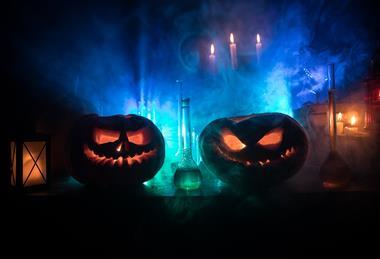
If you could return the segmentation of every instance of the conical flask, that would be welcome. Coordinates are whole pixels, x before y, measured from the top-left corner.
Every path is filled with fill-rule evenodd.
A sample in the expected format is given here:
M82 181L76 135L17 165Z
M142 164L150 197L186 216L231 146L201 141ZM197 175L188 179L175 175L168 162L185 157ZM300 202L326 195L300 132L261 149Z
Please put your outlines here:
M199 188L201 184L202 180L201 173L197 165L192 156L192 137L190 117L190 99L186 98L181 100L181 138L180 138L182 150L181 160L179 161L178 166L174 174L174 183L177 188L187 190L194 190Z

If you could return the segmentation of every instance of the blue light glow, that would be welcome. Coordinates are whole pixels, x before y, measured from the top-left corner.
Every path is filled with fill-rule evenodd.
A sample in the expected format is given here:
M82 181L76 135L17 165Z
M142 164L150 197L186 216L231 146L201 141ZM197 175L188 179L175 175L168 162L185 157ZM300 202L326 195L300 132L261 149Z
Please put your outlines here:
M53 28L30 24L24 20L27 28L34 32L31 38L14 38L14 45L19 47L21 55L25 57L25 67L16 67L26 75L39 75L41 85L54 90L59 103L75 97L77 109L86 113L95 112L101 115L124 114L133 113L145 116L154 121L164 135L168 157L163 170L169 170L178 150L177 107L178 88L175 80L183 80L183 96L191 99L191 117L195 135L199 134L206 124L217 118L264 112L280 112L291 115L293 110L310 101L315 101L317 94L322 100L326 98L326 64L336 62L336 80L338 89L345 89L363 77L373 46L370 36L350 5L346 5L321 1L289 1L286 5L271 3L267 1L227 1L223 4L215 1L196 3L192 5L148 2L143 1L134 8L126 10L125 6L110 8L95 5L79 12L73 12L68 6L57 19ZM234 33L237 49L238 67L236 71L231 69L228 40L230 31ZM211 42L215 44L215 71L210 72L209 55ZM262 48L258 65L255 46L257 32L261 37Z

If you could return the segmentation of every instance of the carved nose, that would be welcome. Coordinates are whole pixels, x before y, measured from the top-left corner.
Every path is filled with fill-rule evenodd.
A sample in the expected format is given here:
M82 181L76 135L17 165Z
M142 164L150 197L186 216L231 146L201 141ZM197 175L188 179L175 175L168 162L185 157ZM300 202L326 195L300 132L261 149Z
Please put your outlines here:
M122 143L121 143L117 146L116 151L119 152L121 151Z
M129 151L130 147L129 143L126 141L125 142L122 142L119 144L118 145L116 149L117 152L121 152L123 145L123 143L124 143L124 149L125 151Z

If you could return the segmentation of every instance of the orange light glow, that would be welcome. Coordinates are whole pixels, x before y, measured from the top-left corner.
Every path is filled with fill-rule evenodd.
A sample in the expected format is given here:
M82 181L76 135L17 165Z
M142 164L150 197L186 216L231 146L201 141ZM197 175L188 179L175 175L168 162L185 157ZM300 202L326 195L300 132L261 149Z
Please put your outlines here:
M230 33L230 43L234 43L234 37L233 33Z
M283 129L281 128L277 128L272 130L264 136L258 141L258 144L268 149L277 149L280 144L283 138Z
M246 145L239 140L230 130L226 129L225 128L222 132L222 139L223 143L227 146L227 148L233 151L238 151L243 149Z
M337 120L340 121L343 119L343 115L340 111L337 115Z
M46 151L44 142L25 142L23 150L23 185L28 186L37 185L46 183Z
M215 51L215 49L214 44L211 44L210 49L210 54L213 55L214 55Z
M150 128L145 127L145 128L135 131L131 131L127 132L128 141L137 145L146 145L150 143L151 139L151 135L149 129Z
M328 182L323 182L323 187L327 189L335 189L341 187L341 184L334 183Z
M261 43L261 39L259 33L258 35L257 33L256 38L257 43Z
M122 143L120 143L117 147L116 149L118 153L119 152L121 151Z
M113 167L115 164L119 167L128 166L132 166L135 164L139 164L143 163L144 160L148 160L153 157L155 157L157 152L156 149L151 150L149 151L145 151L140 154L136 154L132 157L128 156L124 157L120 156L117 158L108 158L104 156L99 156L86 145L84 145L84 153L89 160L94 163L98 165L104 166L108 166Z
M120 132L112 130L109 130L96 128L94 131L93 135L94 137L94 141L99 145L107 143L114 142L119 139L120 135Z
M356 119L355 115L353 115L350 120L351 127L352 126L354 126L357 122L357 117Z

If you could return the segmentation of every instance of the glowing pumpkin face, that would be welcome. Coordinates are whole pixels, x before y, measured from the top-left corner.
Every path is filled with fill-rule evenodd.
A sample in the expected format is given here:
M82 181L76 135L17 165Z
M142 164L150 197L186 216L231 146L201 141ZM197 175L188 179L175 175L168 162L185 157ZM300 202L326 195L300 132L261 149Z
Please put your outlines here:
M200 145L202 158L206 166L220 178L225 182L245 188L250 189L255 189L268 186L286 179L296 173L301 167L306 159L307 151L307 138L302 127L293 119L285 114L275 113L257 114L243 117L225 118L216 120L207 125L201 134L200 139Z
M71 138L70 149L71 153L70 157L73 176L80 181L86 183L93 183L102 185L131 183L132 184L141 183L152 178L156 174L163 164L165 154L164 141L162 134L154 124L149 120L143 117L135 115L118 115L107 117L100 117L96 115L90 115L82 118L72 131Z

